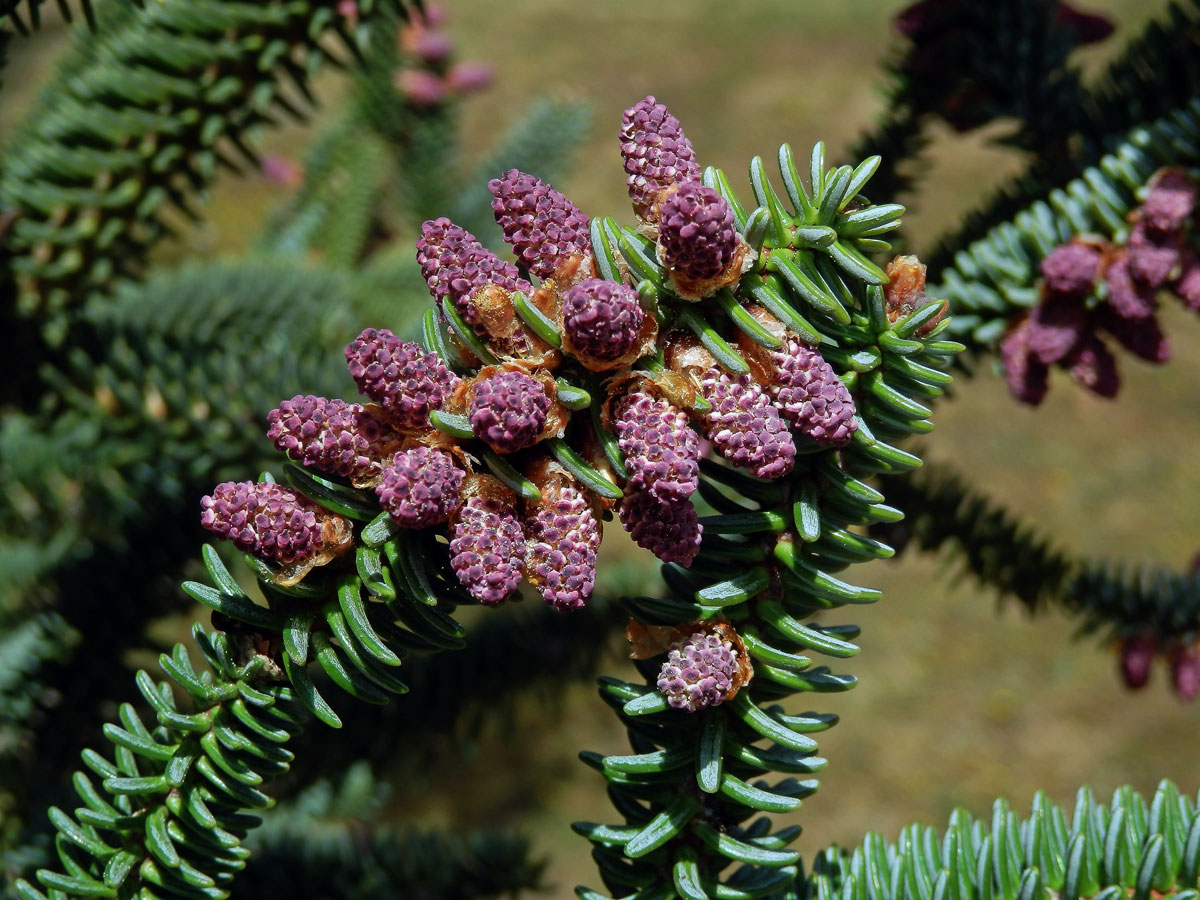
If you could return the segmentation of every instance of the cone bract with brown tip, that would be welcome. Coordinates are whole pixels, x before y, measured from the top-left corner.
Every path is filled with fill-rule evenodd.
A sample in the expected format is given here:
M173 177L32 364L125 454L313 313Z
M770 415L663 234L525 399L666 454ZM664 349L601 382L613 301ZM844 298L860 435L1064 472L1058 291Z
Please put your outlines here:
M429 428L429 413L440 408L459 384L460 379L444 365L435 353L426 351L417 343L400 341L390 330L367 328L345 348L350 373L361 393L379 403L394 424L401 428L415 430Z
M375 489L381 505L398 524L411 528L425 528L445 521L461 504L459 493L465 475L450 454L444 451L421 446L398 452L383 470L381 481Z
M703 417L705 435L720 453L735 466L745 468L753 475L763 478L779 478L792 470L796 450L789 430L767 395L750 374L731 376L719 367L711 367L700 379L700 392L712 408Z
M512 169L487 185L494 198L491 204L496 220L503 232L505 241L512 245L517 257L530 273L542 280L552 277L570 256L586 257L591 254L589 219L563 194L531 175Z
M546 602L560 611L582 608L591 596L594 586L596 571L596 557L600 542L600 528L586 497L575 487L568 486L556 490L552 499L541 504L525 523L528 546L526 565L527 578L538 588Z
M854 403L849 391L817 350L789 336L781 349L772 353L777 372L766 389L775 404L796 429L823 446L843 446L849 442L857 428Z
M465 322L481 334L485 332L476 306L472 299L474 293L490 283L509 291L531 292L531 285L522 278L515 265L499 258L485 247L472 235L446 218L442 217L422 224L422 236L417 242L417 260L432 295L439 301L448 297Z
M301 496L277 484L248 482L224 482L215 487L212 494L201 498L201 525L221 538L232 541L239 550L287 564L300 561L316 553L321 546L322 524L313 505Z
M457 515L450 544L450 564L457 578L470 595L485 605L496 605L507 599L520 584L526 548L522 527L515 510L510 506L498 500L475 496L466 501Z

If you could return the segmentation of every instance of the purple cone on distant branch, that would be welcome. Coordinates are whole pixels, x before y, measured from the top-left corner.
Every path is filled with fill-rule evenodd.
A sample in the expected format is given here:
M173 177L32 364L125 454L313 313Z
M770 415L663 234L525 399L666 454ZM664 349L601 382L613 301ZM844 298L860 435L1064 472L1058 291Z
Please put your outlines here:
M403 342L389 330L368 328L346 347L345 353L350 373L361 393L379 403L394 424L401 428L419 430L429 427L429 413L440 408L459 384L460 379L444 365L435 353L428 352L414 342Z
M445 451L420 446L396 453L390 463L384 467L381 480L375 489L381 505L398 524L410 528L425 528L445 521L462 504L459 493L465 474L457 465L453 456Z
M1101 309L1097 316L1098 324L1115 338L1125 349L1148 362L1162 363L1170 359L1170 345L1155 316L1151 315L1140 318L1123 318L1112 313L1111 309Z
M1031 312L1027 322L1027 342L1030 353L1042 364L1050 365L1066 358L1089 330L1087 312L1076 295L1050 294L1044 298Z
M718 635L696 632L688 639L669 651L668 658L661 668L656 686L673 708L693 712L722 703L730 689L737 670L737 658L731 642L722 640Z
M614 408L613 428L629 474L626 491L646 493L663 502L685 500L697 489L699 480L700 438L690 426L687 414L663 400L644 392L633 392L622 398Z
M673 499L662 500L647 491L632 490L627 492L621 501L618 511L620 521L638 546L648 550L663 562L674 562L689 567L700 549L703 528L694 507L689 500Z
M531 175L513 169L489 183L488 187L494 198L491 206L505 238L529 272L540 279L550 278L571 255L586 257L591 254L589 219L563 194Z
M1194 310L1200 310L1200 259L1188 253L1183 260L1181 274L1171 287L1188 308Z
M626 355L637 343L645 317L636 292L628 286L592 277L566 290L562 296L563 327L572 348L589 357L603 361L617 360Z
M519 585L525 554L525 541L521 525L514 508L497 500L476 496L468 500L457 515L450 544L451 566L457 578L471 596L486 605L496 605L506 600Z
M1148 293L1165 283L1181 261L1181 254L1175 234L1168 234L1160 237L1147 229L1143 223L1138 223L1131 231L1126 247L1126 256L1129 273L1138 283L1146 288Z
M791 471L795 455L795 446L787 426L767 396L750 374L732 376L716 365L701 376L700 391L713 408L703 416L705 435L722 455L735 466L745 468L753 475L763 478L777 478Z
M1084 243L1071 242L1055 248L1039 265L1047 290L1051 293L1079 298L1091 294L1098 276L1102 255L1098 249Z
M1200 692L1200 646L1192 645L1178 645L1172 649L1168 657L1168 662L1173 686L1177 696L1186 701L1194 700Z
M782 348L772 354L776 369L775 377L766 390L774 403L797 430L824 446L844 446L850 441L858 426L854 420L855 406L849 391L817 350L788 335Z
M729 203L714 190L697 183L686 183L663 204L658 239L663 262L674 271L696 281L712 279L726 271L733 261L739 242L735 219Z
M1160 177L1149 191L1146 199L1140 209L1141 221L1153 230L1161 232L1175 232L1184 226L1192 216L1195 209L1197 192L1195 184L1183 173L1169 170Z
M1153 663L1158 651L1158 642L1152 634L1130 636L1122 641L1120 647L1120 669L1123 680L1128 687L1135 690L1142 688L1148 683Z
M581 608L592 595L596 572L596 557L600 542L599 525L583 492L573 487L566 487L557 491L554 499L539 506L526 521L525 528L528 544L526 570L548 604L561 612Z
M211 494L201 498L201 525L222 539L231 540L238 549L285 564L302 561L320 550L322 538L322 523L313 504L294 492L273 482L227 482L217 485Z
M521 372L506 369L479 381L475 386L468 412L469 420L474 434L502 453L514 452L532 445L540 439L551 404L550 398L539 381Z
M664 192L675 185L700 180L701 170L690 142L683 133L678 119L651 95L624 111L620 136L620 148L627 177L627 188L637 214L644 219L651 219L655 205L661 201Z
M381 464L377 457L383 429L380 422L360 405L313 395L299 395L283 402L268 414L268 438L291 459L328 473L354 479L368 479L379 473Z
M416 245L418 263L432 295L439 301L448 297L465 322L481 334L485 332L476 306L472 299L473 294L487 284L494 284L508 291L531 292L532 288L521 276L515 265L499 258L481 245L475 237L444 217L422 223L422 235Z
M1093 334L1089 334L1064 363L1069 366L1070 373L1077 382L1099 396L1111 399L1117 395L1120 383L1115 359L1105 344Z
M1029 334L1029 324L1027 319L1008 333L1000 343L1000 353L1006 381L1012 394L1021 402L1034 406L1040 405L1047 393L1049 369L1031 353L1028 342Z
M1108 307L1115 315L1128 319L1141 319L1152 315L1155 311L1154 291L1134 280L1130 267L1128 258L1123 255L1110 264L1105 275L1108 288Z

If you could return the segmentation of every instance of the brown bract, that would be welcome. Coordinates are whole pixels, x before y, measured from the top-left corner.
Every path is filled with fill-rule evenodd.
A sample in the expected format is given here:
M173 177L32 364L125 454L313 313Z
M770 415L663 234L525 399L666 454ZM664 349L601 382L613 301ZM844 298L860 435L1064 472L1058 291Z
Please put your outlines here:
M650 373L642 371L631 371L611 378L605 384L606 396L601 411L601 423L607 430L613 430L614 424L613 408L620 399L630 393L641 391L651 394L686 412L693 409L700 394L692 380L677 372L668 369L658 373Z
M471 299L475 306L479 321L488 334L487 344L499 357L545 368L555 368L561 361L561 354L544 342L528 329L515 311L511 293L500 286L487 284L474 293ZM549 316L556 303L554 292L538 290L528 300Z
M456 523L460 513L472 499L478 498L493 501L506 507L515 509L517 502L516 494L495 477L490 475L468 472L459 491L462 503L451 515L449 520L452 527Z
M894 324L907 316L932 299L925 294L926 268L915 255L895 256L884 270L890 281L884 288L887 316L890 323ZM914 332L916 336L925 336L939 323L949 310L948 301L943 300L940 312Z
M746 360L750 368L752 376L757 383L765 388L776 380L777 368L773 355L774 351L756 342L739 329L736 336L736 345L739 352ZM763 307L757 304L749 304L744 307L755 320L775 337L781 340L789 338L798 339L787 331L784 324Z
M379 440L369 442L368 451L371 458L384 464L399 450L405 449L416 442L425 443L431 446L439 446L431 435L426 435L427 431L437 435L441 435L431 425L420 431L398 430L391 423L380 405L376 403L366 403L363 407L365 413L378 422L380 429ZM351 478L351 483L355 488L366 489L375 487L383 477L381 469L368 477Z
M688 333L678 332L668 338L665 354L667 367L685 378L695 388L699 388L700 380L704 373L718 364L715 357L702 345L699 339Z
M731 680L731 687L723 699L727 701L732 699L740 689L751 681L754 673L745 644L730 621L722 618L718 619L682 623L675 626L646 625L631 618L626 629L626 637L631 645L630 659L647 659L668 652L672 646L685 641L697 632L715 635L723 641L729 641L737 655L737 669Z
M698 301L710 296L719 290L737 283L743 274L753 266L755 253L739 235L738 242L730 262L722 272L710 279L694 279L668 266L664 260L661 245L656 245L656 254L658 261L666 267L670 278L673 291L682 299L690 301Z
M350 522L345 518L330 512L322 507L313 504L317 515L321 520L321 534L320 549L312 556L294 563L271 566L272 574L269 581L282 587L289 587L298 583L315 567L326 565L354 546L354 537Z

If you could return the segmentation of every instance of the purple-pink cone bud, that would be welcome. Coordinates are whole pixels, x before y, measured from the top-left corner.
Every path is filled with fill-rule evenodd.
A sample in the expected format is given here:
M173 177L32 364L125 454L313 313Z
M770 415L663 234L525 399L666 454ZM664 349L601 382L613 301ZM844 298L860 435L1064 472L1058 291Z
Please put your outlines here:
M1101 309L1097 316L1098 323L1115 338L1126 350L1151 363L1162 363L1170 359L1170 345L1155 316L1151 315L1140 318L1121 318L1110 311Z
M1193 255L1189 254L1183 260L1181 275L1171 287L1189 309L1200 310L1200 259Z
M538 441L544 428L551 401L540 382L521 372L506 369L476 383L469 407L469 420L474 434L500 452L513 452L530 446Z
M1192 645L1174 647L1169 656L1169 664L1172 682L1176 694L1183 700L1192 701L1200 692L1200 646Z
M380 422L367 413L361 405L312 395L299 395L283 402L268 414L268 437L278 449L292 459L327 473L349 478L365 478L377 473L381 464L371 456L371 448L378 443L381 433Z
M505 241L512 245L518 258L530 273L542 280L550 278L571 255L589 256L591 252L588 218L563 194L531 175L512 169L497 179L490 181L488 187L494 198L491 205L497 222L503 232Z
M651 95L624 111L620 136L620 147L627 177L627 190L639 215L647 216L662 191L676 184L698 181L702 175L691 144L684 134L677 118Z
M499 258L481 245L474 236L446 218L442 217L422 223L422 236L416 243L417 260L432 295L439 301L448 297L464 320L480 334L484 333L472 295L487 284L493 284L509 291L531 292L532 288L521 276L515 265Z
M703 528L693 505L687 500L672 499L663 501L646 491L629 491L622 500L618 512L621 523L630 534L635 543L664 562L675 562L686 567L691 565L700 548Z
M600 542L599 525L584 495L574 487L566 487L559 492L555 500L539 507L526 522L526 533L529 540L527 565L545 601L559 611L578 609L585 605L593 591L596 572L596 557Z
M1154 635L1136 635L1121 641L1120 671L1126 686L1136 690L1144 687L1148 682L1153 662L1159 649Z
M525 542L521 525L514 510L499 501L476 496L468 500L459 513L450 545L451 566L456 576L468 593L485 605L495 605L504 601L519 586L525 553Z
M1172 233L1160 237L1149 231L1143 223L1138 223L1131 231L1126 247L1126 255L1130 275L1141 285L1148 289L1158 288L1168 280L1172 272L1180 263L1181 255L1177 240Z
M794 338L787 337L782 348L772 354L776 367L775 377L767 389L772 400L784 415L799 431L823 446L843 446L850 441L857 427L854 420L855 406L849 391L817 350Z
M1181 228L1193 214L1196 202L1196 187L1188 177L1179 172L1168 172L1161 177L1149 191L1145 202L1141 208L1142 221L1150 228L1162 232L1174 232Z
M1055 248L1041 263L1040 268L1047 290L1051 293L1071 296L1076 298L1088 295L1092 292L1098 273L1101 257L1100 250L1085 244L1073 242Z
M766 394L749 374L734 377L714 365L701 378L700 391L713 408L704 415L705 434L719 452L735 466L746 468L751 474L761 478L777 478L790 472L794 464L795 446L787 426Z
M438 410L459 384L459 378L445 366L435 353L427 352L414 342L403 342L389 330L368 328L345 348L350 373L361 393L378 402L397 427L409 429L422 429L428 427L430 411Z
M1048 389L1048 367L1036 359L1030 351L1028 343L1029 325L1026 320L1005 336L1000 345L1000 353L1006 381L1013 395L1021 402L1034 406L1039 405L1044 399Z
M722 703L729 691L737 668L737 658L731 642L722 640L718 635L696 632L678 646L670 650L667 660L660 670L657 686L672 707L693 712Z
M402 68L395 73L394 85L409 104L416 107L433 107L443 103L447 98L448 93L446 81L436 73L421 68Z
M1060 294L1049 294L1032 311L1027 322L1027 341L1029 352L1040 362L1047 365L1060 361L1069 355L1088 331L1087 314L1078 297Z
M726 270L733 260L739 242L734 215L729 203L714 190L697 183L683 184L663 205L659 231L659 245L665 265L695 281L715 278Z
M375 489L381 505L398 524L410 528L425 528L445 521L462 504L459 493L465 474L456 464L452 455L444 451L420 446L407 450L397 452L390 463L384 467L381 480Z
M573 348L586 356L603 361L616 360L628 353L638 340L645 316L636 292L628 286L592 277L566 290L562 296L563 326Z
M322 541L322 523L317 519L315 507L295 493L271 482L225 482L215 487L212 494L201 498L201 525L222 539L231 540L238 549L287 564L302 560L317 551Z
M1070 366L1070 373L1077 382L1099 396L1111 399L1117 395L1120 385L1115 359L1104 343L1093 334L1089 334L1063 364Z
M646 493L663 502L685 500L697 489L699 477L700 437L690 428L687 414L664 401L644 392L634 392L622 398L615 407L613 425L629 474L626 491Z
M1140 319L1152 315L1155 310L1154 291L1134 280L1128 259L1123 256L1113 262L1108 268L1105 276L1108 288L1108 307L1118 316L1129 319Z

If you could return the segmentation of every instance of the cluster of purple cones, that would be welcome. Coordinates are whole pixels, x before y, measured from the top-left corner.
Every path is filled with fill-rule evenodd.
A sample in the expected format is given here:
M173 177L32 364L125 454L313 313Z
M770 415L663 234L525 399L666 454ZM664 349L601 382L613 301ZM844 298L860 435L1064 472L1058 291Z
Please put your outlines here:
M823 446L844 446L854 431L851 395L821 355L758 307L749 307L783 342L747 375L730 375L661 309L647 308L625 272L621 281L606 280L593 256L589 219L561 193L532 176L513 169L490 183L496 220L517 261L502 260L448 218L425 222L416 245L417 259L456 359L447 360L384 329L365 329L345 350L349 371L367 403L298 395L270 413L268 436L291 459L376 493L380 505L402 528L446 528L451 568L467 592L483 604L501 603L527 580L558 610L579 608L593 593L602 521L613 513L637 543L663 560L689 566L699 550L702 530L693 502L705 445L756 478L777 479L793 469L797 439ZM689 307L736 282L754 256L737 231L728 201L703 184L692 146L666 107L648 97L624 113L620 146L640 231L656 240L657 255L673 293L663 301ZM282 486L222 484L204 503L204 526L257 555L290 565L321 551L322 528L333 515ZM563 462L563 448L608 483L605 491ZM623 471L604 456L601 437L615 441L623 457ZM562 390L591 397L592 408L581 410ZM657 353L667 365L640 367L639 360ZM294 521L302 524L301 535L281 535Z
M1194 224L1197 188L1183 171L1168 169L1159 172L1151 182L1144 204L1132 213L1128 237L1122 245L1080 238L1054 249L1041 263L1042 297L1029 315L1015 323L1003 340L1000 353L1011 392L1023 403L1039 405L1047 393L1050 367L1066 368L1077 382L1101 397L1113 398L1120 388L1116 361L1105 338L1111 338L1135 356L1152 363L1163 363L1171 353L1156 316L1159 292L1165 289L1174 292L1189 308L1200 311L1200 260L1188 250L1187 236Z

